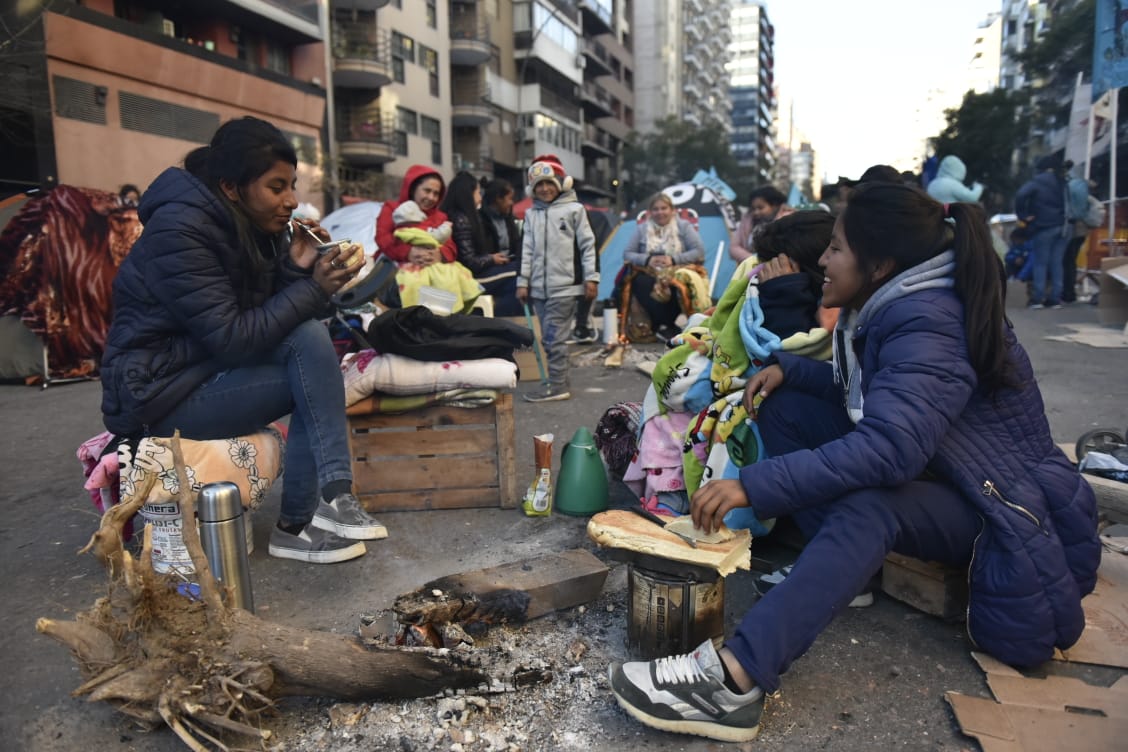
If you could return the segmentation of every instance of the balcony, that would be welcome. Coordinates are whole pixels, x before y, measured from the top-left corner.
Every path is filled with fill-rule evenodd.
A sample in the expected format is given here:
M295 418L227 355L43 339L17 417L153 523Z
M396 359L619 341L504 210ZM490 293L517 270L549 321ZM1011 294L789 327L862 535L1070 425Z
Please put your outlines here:
M337 137L340 155L343 159L356 165L368 166L385 164L395 159L395 121L391 114L382 113L379 107L375 105L354 108L342 107L336 111Z
M582 86L582 93L581 97L585 114L590 118L608 117L614 114L612 107L611 98L607 91L600 86L591 82L585 82Z
M392 0L331 0L331 5L334 10L339 9L347 10L370 11L375 11L388 5Z
M613 157L615 153L613 141L609 134L588 122L584 127L583 133L582 152L584 156L592 158L607 157Z
M613 33L612 22L611 2L607 0L579 0L578 4L582 15L582 21L585 34Z
M453 170L465 170L476 175L487 175L492 176L494 169L493 152L487 144L476 152L469 153L465 152L456 152L452 154Z
M583 52L585 60L585 77L590 78L601 76L608 76L613 74L610 64L609 55L605 47L601 43L584 40L583 45Z
M346 88L377 89L393 81L389 37L388 31L371 26L337 23L332 28L333 84Z
M493 118L493 110L490 104L489 91L487 86L478 84L476 85L452 87L452 125L476 127L488 124Z
M580 107L575 103L574 98L561 95L548 88L534 84L529 84L519 88L518 114L534 113L540 110L547 110L575 123L580 123Z
M492 53L492 47L490 41L488 20L484 12L455 12L453 4L450 16L450 61L453 66L477 66L488 62Z

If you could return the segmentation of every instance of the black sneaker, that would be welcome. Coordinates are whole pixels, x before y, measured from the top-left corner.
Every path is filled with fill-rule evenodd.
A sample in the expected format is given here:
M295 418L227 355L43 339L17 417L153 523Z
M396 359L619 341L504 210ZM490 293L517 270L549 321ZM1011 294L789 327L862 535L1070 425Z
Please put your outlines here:
M711 641L706 640L692 653L644 662L613 663L609 668L609 679L612 691L621 707L645 725L666 731L695 735L728 742L747 742L757 737L764 699L763 691L758 687L745 694L734 693L724 685L724 673L720 658Z
M755 580L755 587L761 597L767 593L773 587L781 583L790 573L793 565L787 565L768 574L762 574ZM865 608L874 604L873 592L867 589L855 596L847 606L851 608Z
M597 338L594 330L588 327L582 327L578 326L573 328L571 337L564 342L567 344L586 344L595 342Z
M536 403L567 400L571 399L571 395L567 388L550 386L532 393L526 393L522 395L523 399L529 402Z
M373 518L364 510L359 501L352 493L344 493L337 496L330 502L320 501L311 523L315 527L335 534L343 538L354 540L370 540L387 538L386 527Z
M342 562L364 555L366 550L364 542L354 542L317 528L310 524L297 534L292 534L275 526L271 533L268 550L269 554L276 557L321 564Z

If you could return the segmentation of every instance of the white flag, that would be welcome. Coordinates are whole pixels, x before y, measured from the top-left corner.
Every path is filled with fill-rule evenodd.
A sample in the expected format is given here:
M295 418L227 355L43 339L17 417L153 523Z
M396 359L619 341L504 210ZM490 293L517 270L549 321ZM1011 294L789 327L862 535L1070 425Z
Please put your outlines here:
M1110 150L1112 138L1112 97L1114 90L1108 90L1093 104L1091 114L1094 120L1093 131L1093 141L1090 154L1095 157Z

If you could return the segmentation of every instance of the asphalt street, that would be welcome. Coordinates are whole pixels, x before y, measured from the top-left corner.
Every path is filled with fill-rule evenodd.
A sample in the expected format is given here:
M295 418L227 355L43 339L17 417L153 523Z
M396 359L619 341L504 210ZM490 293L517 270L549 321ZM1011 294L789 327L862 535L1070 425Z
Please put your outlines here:
M67 650L34 632L36 617L69 618L89 606L107 588L104 573L93 557L76 555L99 521L84 489L75 450L81 442L102 430L99 413L100 384L89 382L40 388L0 385L0 414L3 418L0 506L5 509L0 535L4 603L0 613L0 676L6 676L0 712L0 747L16 750L179 750L181 745L168 731L142 734L108 707L69 696L82 680ZM977 743L961 734L942 695L947 689L989 697L982 674L972 661L962 625L946 624L880 594L873 608L849 610L832 625L784 679L784 698L766 717L761 739L748 748L778 750L975 749ZM389 607L394 597L438 576L578 546L592 547L584 533L585 520L560 516L531 520L516 510L464 510L399 513L381 516L392 534L357 561L325 568L274 559L266 555L268 530L277 508L277 492L256 517L252 570L259 615L300 626L348 633L356 629L360 615ZM1096 325L1095 308L1079 304L1062 310L1028 311L1018 307L1022 291L1012 287L1009 313L1034 362L1055 439L1071 443L1093 427L1128 428L1128 351L1046 339L1047 335L1069 334L1068 325ZM533 474L532 434L552 431L558 438L556 452L581 424L592 429L605 409L618 401L641 399L648 378L632 367L612 370L593 365L573 369L573 401L534 405L515 400L518 483L523 486ZM644 730L617 712L619 727L607 729L607 749L712 750L724 745ZM749 574L732 576L726 589L729 630L753 599ZM591 703L611 703L608 696L591 698Z

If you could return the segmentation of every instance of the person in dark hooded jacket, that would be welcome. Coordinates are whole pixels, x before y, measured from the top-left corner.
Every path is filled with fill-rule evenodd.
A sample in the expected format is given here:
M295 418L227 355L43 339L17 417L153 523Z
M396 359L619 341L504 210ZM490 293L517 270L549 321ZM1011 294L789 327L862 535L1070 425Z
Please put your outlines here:
M1016 666L1034 666L1075 644L1086 625L1080 599L1093 590L1101 554L1094 494L1053 441L1031 364L1004 315L1002 274L981 207L969 203L940 204L917 188L901 184L861 183L852 193L820 261L824 271L823 306L840 307L832 364L785 354L749 379L743 399L750 413L758 406L757 423L769 457L741 469L739 480L711 480L691 500L693 523L708 532L717 529L728 510L748 506L760 520L790 514L809 540L789 574L752 606L719 652L707 641L690 654L611 666L610 685L620 705L648 726L729 741L747 741L757 734L764 697L780 688L780 676L869 582L890 551L967 569L969 588L966 629L974 647Z
M385 527L367 515L351 492L352 476L344 408L344 386L328 330L317 318L329 312L330 297L359 271L364 254L337 246L321 254L311 234L328 241L328 233L312 223L294 228L296 154L284 135L267 121L246 117L222 124L209 144L188 154L183 168L167 168L145 192L138 211L145 229L120 267L113 285L113 317L102 362L103 416L107 429L121 437L171 436L178 428L185 439L214 440L249 434L290 413L280 517L268 544L271 555L315 563L339 562L365 554L364 540L386 537Z

